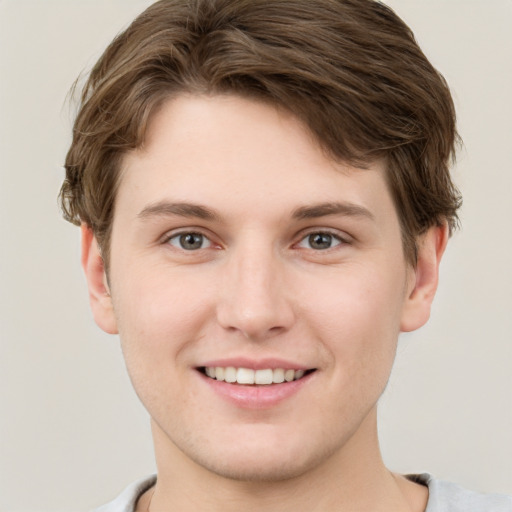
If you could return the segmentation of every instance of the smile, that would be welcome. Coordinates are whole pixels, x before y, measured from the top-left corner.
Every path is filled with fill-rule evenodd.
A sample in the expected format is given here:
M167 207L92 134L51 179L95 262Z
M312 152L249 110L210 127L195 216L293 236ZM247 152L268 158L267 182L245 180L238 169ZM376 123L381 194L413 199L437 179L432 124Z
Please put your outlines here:
M233 367L228 367L210 366L201 368L200 371L212 379L219 381L236 384L251 385L269 385L295 381L302 378L307 374L315 370L300 370L277 368L273 369L269 368L256 370L242 367L237 368Z

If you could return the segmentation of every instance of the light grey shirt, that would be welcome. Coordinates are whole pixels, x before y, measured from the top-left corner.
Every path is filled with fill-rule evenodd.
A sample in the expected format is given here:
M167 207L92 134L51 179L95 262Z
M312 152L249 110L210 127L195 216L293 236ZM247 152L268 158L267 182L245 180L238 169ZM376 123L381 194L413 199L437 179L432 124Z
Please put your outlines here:
M415 482L428 486L429 495L426 512L512 512L512 497L498 494L483 494L467 490L455 484L433 478L429 473L410 475L406 477ZM134 512L138 498L156 483L156 474L130 485L113 501L92 512Z

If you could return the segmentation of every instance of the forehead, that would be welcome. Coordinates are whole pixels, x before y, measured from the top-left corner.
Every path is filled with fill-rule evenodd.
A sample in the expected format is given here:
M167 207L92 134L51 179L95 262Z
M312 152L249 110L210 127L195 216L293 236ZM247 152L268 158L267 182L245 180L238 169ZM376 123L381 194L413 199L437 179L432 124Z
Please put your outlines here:
M118 206L127 205L139 211L151 203L172 200L210 205L234 213L251 209L263 215L270 205L290 212L310 203L346 201L372 210L387 209L392 205L384 174L384 165L377 161L366 169L358 169L333 160L320 147L306 127L292 114L265 103L233 96L197 96L183 95L166 102L154 116L148 128L146 139L142 147L126 155L123 161L120 188L118 194Z

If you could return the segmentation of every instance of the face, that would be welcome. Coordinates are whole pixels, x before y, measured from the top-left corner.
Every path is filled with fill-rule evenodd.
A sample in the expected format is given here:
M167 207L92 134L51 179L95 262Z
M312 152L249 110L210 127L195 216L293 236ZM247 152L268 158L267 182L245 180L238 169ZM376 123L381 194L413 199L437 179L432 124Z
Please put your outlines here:
M152 121L144 147L125 156L113 223L108 293L93 307L98 323L110 332L119 331L127 367L136 391L152 417L160 450L174 451L198 466L220 475L245 479L279 479L301 474L347 451L352 439L371 431L365 427L388 380L400 329L418 326L412 303L418 272L405 263L398 219L379 162L362 171L328 159L296 117L268 105L232 96L209 97L183 96L166 103ZM93 260L91 243L83 261Z

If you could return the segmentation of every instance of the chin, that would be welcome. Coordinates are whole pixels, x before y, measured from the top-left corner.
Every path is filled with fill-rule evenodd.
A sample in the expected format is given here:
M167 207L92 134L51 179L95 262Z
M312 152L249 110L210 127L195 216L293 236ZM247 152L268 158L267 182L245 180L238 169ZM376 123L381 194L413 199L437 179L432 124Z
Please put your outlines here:
M270 434L267 438L262 439L257 436L250 440L246 439L236 441L236 437L232 439L230 443L220 443L215 446L210 445L206 450L189 450L187 454L190 459L208 471L220 477L242 482L279 482L296 478L314 469L331 456L335 447L331 446L319 446L315 443L309 444L290 436L286 439L281 439L277 436L273 438ZM218 450L218 446L222 446L222 450Z
M309 469L316 464L309 464L305 461L287 461L272 459L266 456L264 460L260 457L249 457L245 456L237 460L227 460L219 461L203 460L196 458L195 462L213 474L223 478L241 482L277 482L289 480L298 477L308 472Z

